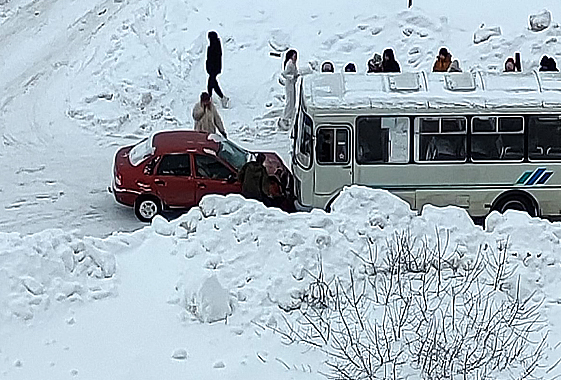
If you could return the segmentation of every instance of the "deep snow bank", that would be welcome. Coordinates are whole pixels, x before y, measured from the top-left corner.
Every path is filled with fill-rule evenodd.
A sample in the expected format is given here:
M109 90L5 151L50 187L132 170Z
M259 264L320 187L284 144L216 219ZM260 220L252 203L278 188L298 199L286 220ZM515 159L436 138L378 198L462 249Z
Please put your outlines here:
M334 204L331 214L317 209L309 213L288 214L237 195L205 197L199 206L172 222L159 217L148 227L130 234L115 235L105 240L87 238L79 239L55 230L24 237L16 234L2 235L0 296L5 316L32 318L56 305L64 316L67 308L77 315L74 329L89 326L95 331L98 321L88 319L94 305L101 313L117 313L112 317L138 340L157 339L154 347L170 342L169 330L173 332L174 347L206 362L202 367L185 356L185 370L204 371L207 365L228 375L251 373L267 361L266 355L279 358L277 365L267 367L271 373L287 373L302 379L309 373L326 372L320 352L311 353L296 344L281 353L277 350L282 338L276 331L287 331L287 323L297 324L299 312L318 299L318 279L330 286L338 282L348 285L351 271L356 282L373 278L373 269L387 272L388 259L394 254L396 240L406 239L415 250L425 247L447 259L444 279L452 278L455 271L469 270L477 262L492 266L503 256L508 274L494 292L492 271L483 271L477 286L488 289L485 294L498 300L519 297L537 306L546 326L534 332L536 340L549 333L538 371L556 375L559 369L550 369L559 357L556 347L561 337L561 329L555 316L560 312L558 291L561 263L556 254L561 247L561 225L514 212L503 215L493 213L486 219L486 230L474 225L464 210L454 207L438 208L427 205L418 216L402 200L385 191L356 187L346 188ZM172 350L162 355L145 355L147 368L163 368L171 376L181 369L169 361ZM120 349L111 351L124 366L133 365L135 347L127 347L127 338L117 334L115 343ZM90 300L112 295L111 301L94 302L89 313L79 313L72 300ZM95 347L112 346L111 334L98 338L89 336L88 342ZM24 354L14 354L10 345L2 347L2 355L10 360L30 361ZM94 376L95 371L88 361L71 365ZM206 342L199 337L196 343L187 337L213 331ZM119 307L119 287L129 291ZM128 321L133 319L143 330L135 331ZM128 273L117 287L120 270ZM375 307L370 309L373 316L380 314ZM186 334L184 339L177 335L177 329ZM126 250L127 254L120 262L120 253ZM10 334L9 324L5 324L4 332ZM217 339L225 346L217 350ZM157 313L141 310L152 307ZM205 360L205 352L215 353Z
M98 300L116 295L116 262L114 253L107 249L106 245L101 239L89 238L80 239L61 230L47 230L40 233L25 236L15 233L0 233L0 317L27 320L58 305L63 308L67 308L69 304Z

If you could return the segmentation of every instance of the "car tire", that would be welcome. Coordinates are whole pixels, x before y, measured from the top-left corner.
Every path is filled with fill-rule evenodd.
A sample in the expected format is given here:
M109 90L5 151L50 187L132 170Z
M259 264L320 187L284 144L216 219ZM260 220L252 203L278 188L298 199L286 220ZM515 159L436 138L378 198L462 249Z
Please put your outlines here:
M152 196L141 196L136 199L134 207L135 213L138 219L143 222L150 222L156 215L160 214L162 209L160 201L156 197Z
M506 196L499 200L495 206L494 204L493 210L503 213L508 210L512 210L523 211L527 213L532 217L536 217L538 213L537 208L532 200L528 196L520 194Z

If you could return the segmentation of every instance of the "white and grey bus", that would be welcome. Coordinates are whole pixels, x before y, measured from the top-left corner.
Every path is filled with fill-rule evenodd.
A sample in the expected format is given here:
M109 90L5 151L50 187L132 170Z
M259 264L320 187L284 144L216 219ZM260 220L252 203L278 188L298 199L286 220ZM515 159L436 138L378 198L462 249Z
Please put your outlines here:
M294 190L297 201L302 208L328 208L344 186L355 184L388 190L404 199L416 210L429 203L437 206L454 205L464 208L474 217L484 216L492 210L504 211L508 209L524 210L533 216L546 215L550 216L561 215L561 75L557 73L530 72L526 73L486 73L476 71L463 73L431 73L419 72L394 74L322 73L301 78L298 110L293 132L292 170L294 177Z

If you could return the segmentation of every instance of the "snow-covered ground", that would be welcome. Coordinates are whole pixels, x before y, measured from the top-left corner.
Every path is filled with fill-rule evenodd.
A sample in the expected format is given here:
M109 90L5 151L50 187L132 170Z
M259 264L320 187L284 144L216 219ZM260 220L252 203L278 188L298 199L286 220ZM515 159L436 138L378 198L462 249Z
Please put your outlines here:
M0 160L3 166L0 195L0 378L19 379L287 378L312 379L329 372L323 351L299 344L285 345L279 331L286 328L285 318L295 323L297 312L285 313L304 295L318 273L320 257L327 278L348 279L350 268L362 274L368 238L383 252L386 242L404 231L432 246L448 235L447 251L462 263L473 261L482 248L506 245L507 260L513 272L501 290L512 296L520 283L520 295L538 303L544 325L531 339L548 335L537 374L551 379L561 374L555 363L561 358L558 285L561 226L515 213L489 216L485 230L474 225L462 210L427 208L420 217L387 193L352 188L329 215L317 210L309 214L287 215L235 196L206 198L203 205L174 221L159 219L145 229L130 209L117 205L108 191L113 155L118 146L135 142L157 129L192 128L190 109L207 83L204 68L207 30L218 30L224 48L224 70L218 81L232 101L232 109L220 110L231 138L250 149L276 150L288 163L290 136L274 124L283 107L283 89L276 81L282 62L269 54L273 46L298 48L300 68L310 61L332 60L338 69L352 60L362 72L372 54L392 46L404 71L430 69L439 48L446 45L464 69L500 70L506 58L520 50L524 70L536 69L543 53L561 59L558 1L501 0L453 3L443 0L413 0L413 9L406 9L406 1L389 2L361 0L348 4L322 1L294 2L189 0L38 0L0 0ZM546 8L553 14L551 25L541 33L528 30L528 16ZM473 35L484 36L499 26L501 34L476 44Z

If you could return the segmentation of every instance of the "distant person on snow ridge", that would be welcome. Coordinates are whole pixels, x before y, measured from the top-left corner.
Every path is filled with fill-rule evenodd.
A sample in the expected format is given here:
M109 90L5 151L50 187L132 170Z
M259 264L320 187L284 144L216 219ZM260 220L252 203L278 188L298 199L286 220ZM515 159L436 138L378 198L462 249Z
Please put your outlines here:
M295 106L296 104L296 82L299 75L298 69L296 65L297 57L297 50L291 49L285 54L284 69L281 74L285 81L286 104L282 117L279 122L279 126L283 129L288 130L293 120L296 110Z
M382 57L379 53L375 53L371 59L369 60L367 64L368 68L367 72L370 73L374 73L383 72L382 61Z
M547 57L549 56L545 55L541 58L539 71L552 71L556 72L559 71L556 66L556 62L555 61L552 57Z
M326 61L322 63L321 68L321 72L324 73L333 73L334 71L334 67L333 63L329 61Z
M204 91L200 96L200 102L197 102L194 107L192 113L193 118L195 122L194 130L212 133L216 133L217 129L226 139L227 136L222 120L218 112L211 99L211 95Z
M444 72L448 71L449 68L452 61L452 56L444 46L440 50L435 62L433 66L433 72Z
M209 45L207 49L206 70L209 76L207 87L208 93L212 98L213 89L220 98L223 108L229 108L229 98L224 96L224 95L218 84L217 77L222 72L222 51L220 39L215 31L211 31L208 33Z
M356 72L356 65L352 62L351 62L347 64L344 69L345 72Z
M401 72L399 63L395 60L394 51L390 48L388 48L384 50L382 57L382 64L383 72Z
M516 68L514 58L510 57L505 61L505 66L504 71L507 72L515 72L516 70Z

